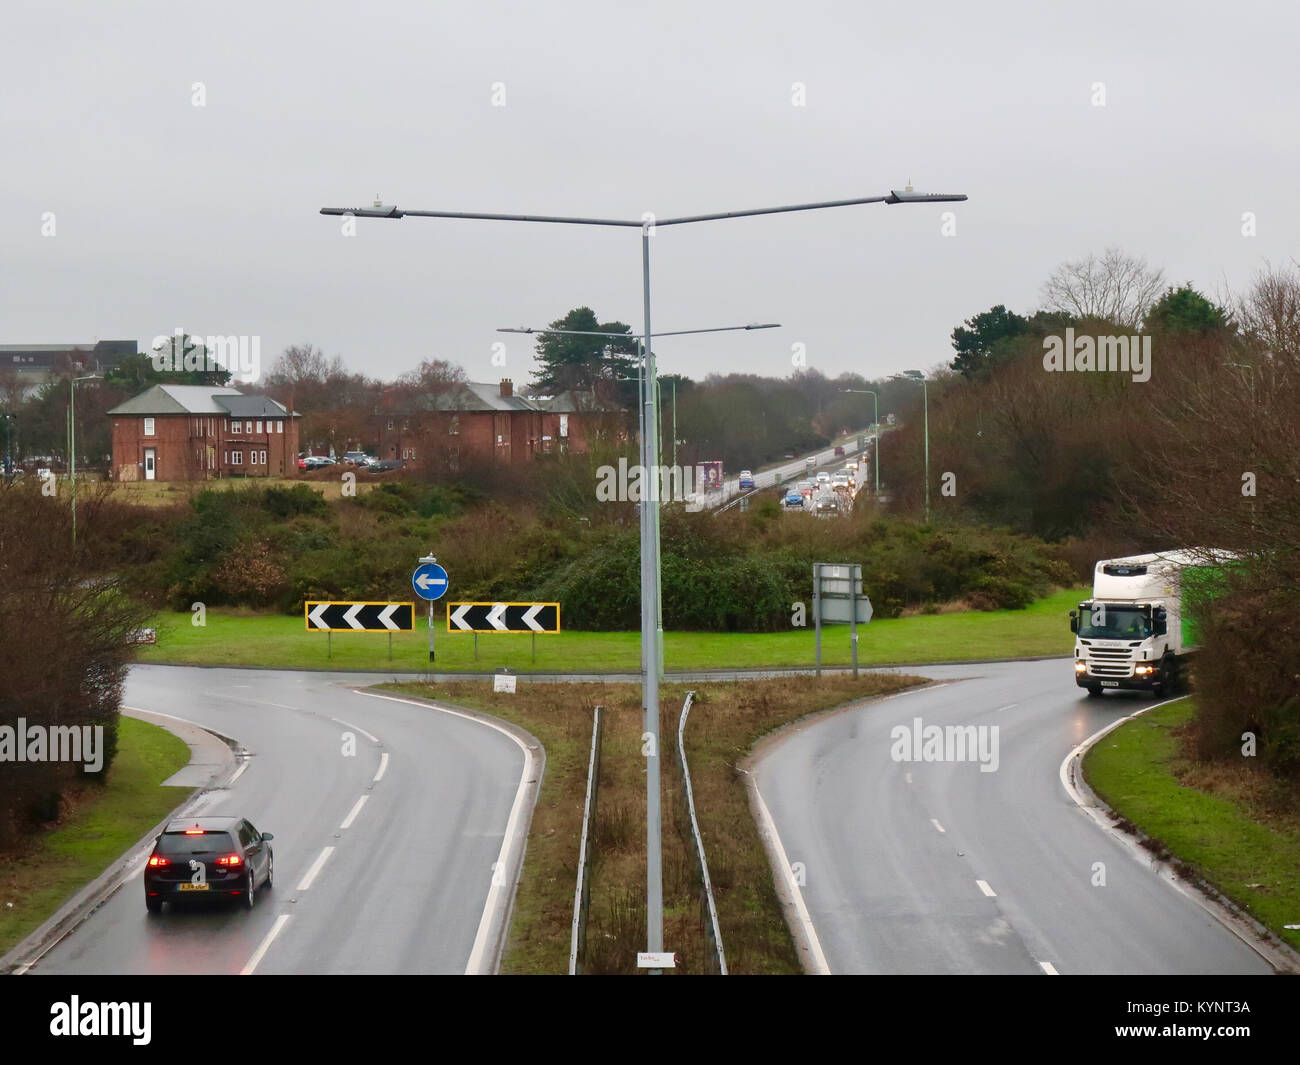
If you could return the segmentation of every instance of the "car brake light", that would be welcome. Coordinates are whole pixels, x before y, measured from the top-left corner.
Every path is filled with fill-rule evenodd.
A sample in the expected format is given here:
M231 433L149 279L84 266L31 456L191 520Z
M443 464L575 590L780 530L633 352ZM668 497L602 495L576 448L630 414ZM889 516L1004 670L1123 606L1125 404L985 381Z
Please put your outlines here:
M186 829L184 834L189 835L200 835L204 834L204 830L197 828L192 829Z
M152 855L148 861L148 866L158 868L169 866L171 864L169 859L158 855Z
M232 854L226 856L220 857L216 860L216 864L231 867L237 867L242 864L242 857L237 854Z

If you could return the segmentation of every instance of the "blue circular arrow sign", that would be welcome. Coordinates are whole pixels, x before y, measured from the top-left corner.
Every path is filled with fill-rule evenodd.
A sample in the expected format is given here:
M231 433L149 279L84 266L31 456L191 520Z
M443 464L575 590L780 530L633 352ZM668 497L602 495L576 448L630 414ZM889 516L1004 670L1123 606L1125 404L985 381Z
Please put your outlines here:
M437 600L446 594L449 584L448 574L443 567L435 563L426 563L419 566L412 575L412 585L416 594L425 600Z

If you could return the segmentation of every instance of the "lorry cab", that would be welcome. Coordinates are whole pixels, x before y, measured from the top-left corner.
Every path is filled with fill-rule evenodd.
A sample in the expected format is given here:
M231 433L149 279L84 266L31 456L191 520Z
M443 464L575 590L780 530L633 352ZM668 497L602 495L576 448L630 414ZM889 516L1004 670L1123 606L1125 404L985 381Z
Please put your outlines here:
M1176 687L1195 642L1195 633L1184 622L1184 578L1189 571L1202 568L1205 552L1178 551L1099 561L1094 568L1093 598L1079 603L1077 610L1070 612L1071 631L1076 635L1074 668L1076 685L1087 689L1089 696L1100 696L1106 689L1145 690L1161 696Z

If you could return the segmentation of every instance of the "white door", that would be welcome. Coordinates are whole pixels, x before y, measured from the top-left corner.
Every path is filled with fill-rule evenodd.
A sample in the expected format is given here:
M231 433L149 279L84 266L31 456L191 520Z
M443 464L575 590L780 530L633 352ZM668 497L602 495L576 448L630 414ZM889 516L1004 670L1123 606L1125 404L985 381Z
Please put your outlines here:
M152 448L146 448L144 452L144 461L145 479L151 481L156 479L155 463L156 457L156 449Z

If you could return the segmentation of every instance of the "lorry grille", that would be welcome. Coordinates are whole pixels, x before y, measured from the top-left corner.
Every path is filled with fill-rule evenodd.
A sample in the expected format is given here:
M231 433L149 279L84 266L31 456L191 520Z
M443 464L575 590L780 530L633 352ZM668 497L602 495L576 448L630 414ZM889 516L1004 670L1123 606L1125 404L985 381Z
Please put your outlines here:
M1132 676L1133 665L1130 650L1126 648L1107 648L1089 647L1087 653L1089 675L1095 676L1120 678Z
M1132 675L1132 665L1128 662L1106 662L1090 661L1089 666L1089 675L1104 677L1127 677Z

